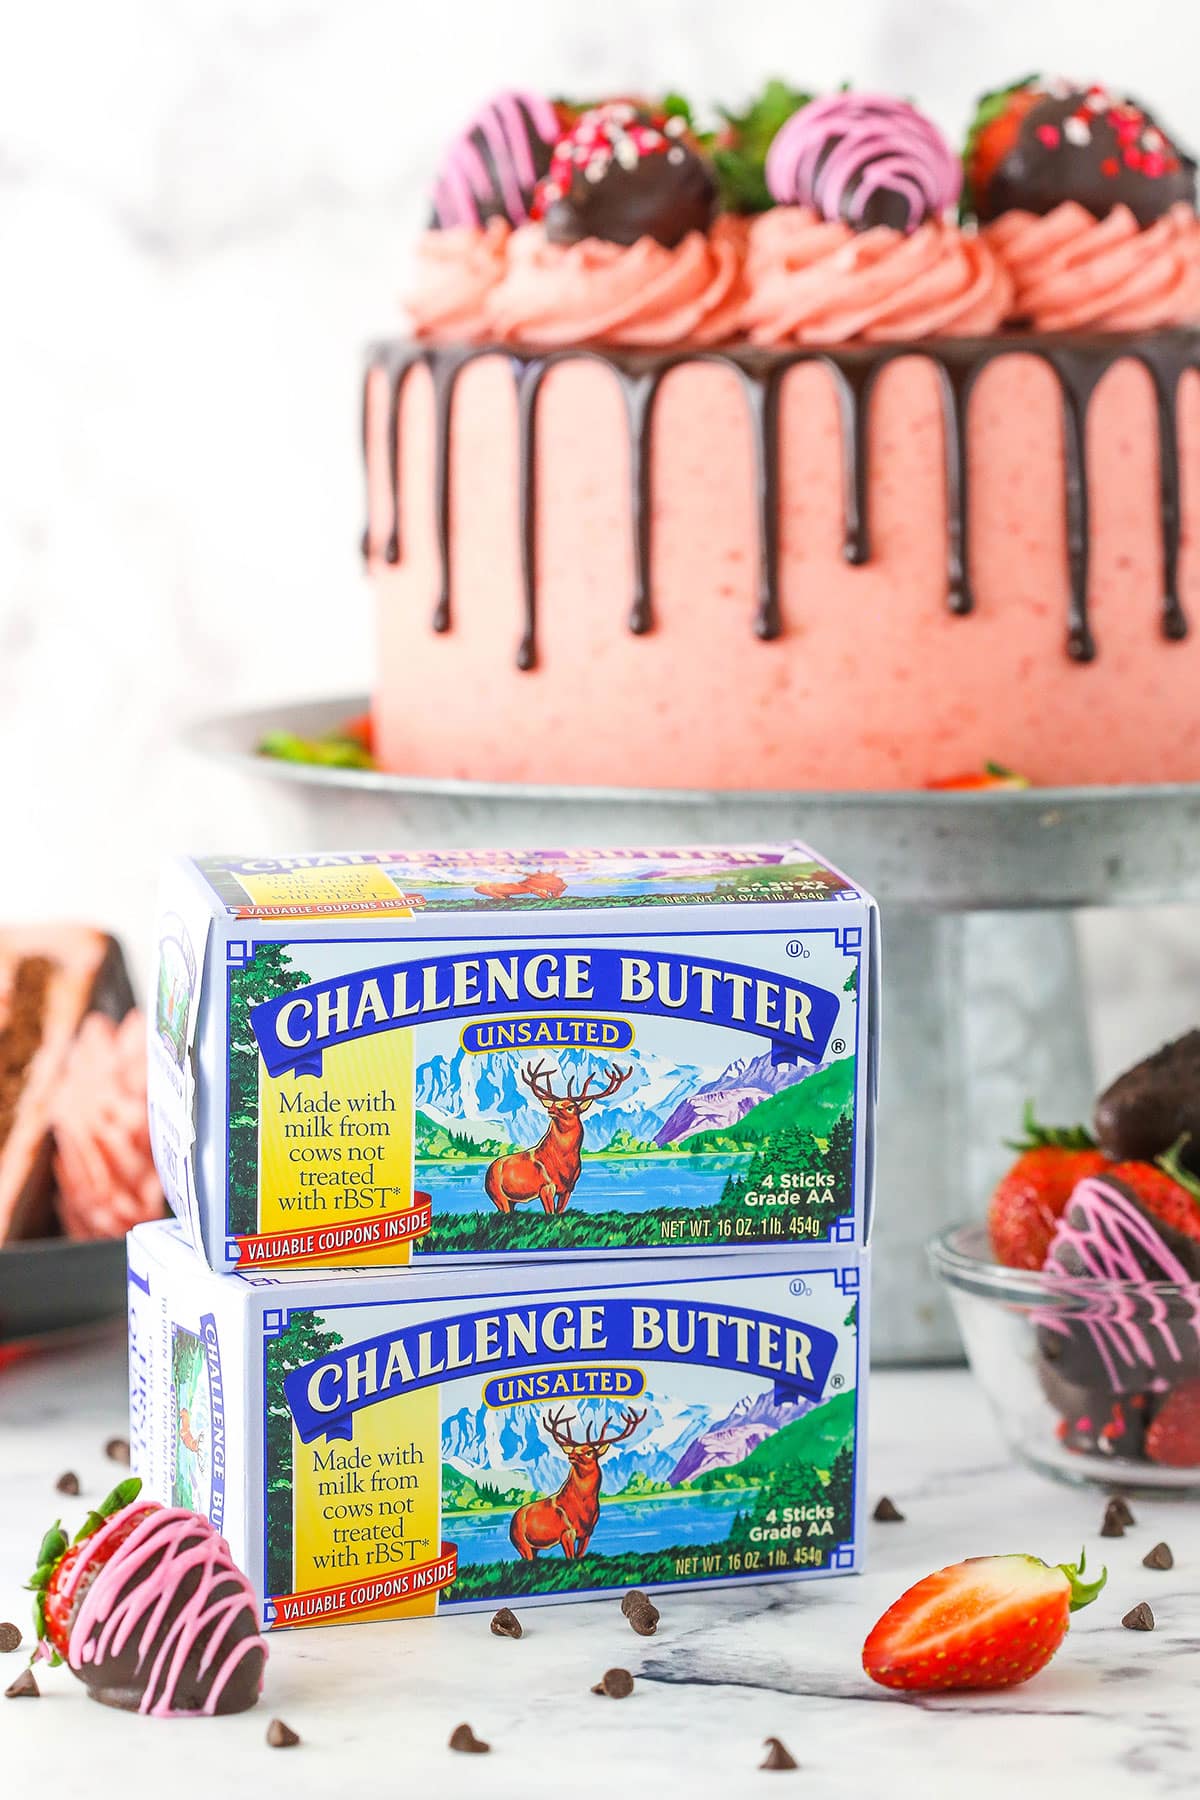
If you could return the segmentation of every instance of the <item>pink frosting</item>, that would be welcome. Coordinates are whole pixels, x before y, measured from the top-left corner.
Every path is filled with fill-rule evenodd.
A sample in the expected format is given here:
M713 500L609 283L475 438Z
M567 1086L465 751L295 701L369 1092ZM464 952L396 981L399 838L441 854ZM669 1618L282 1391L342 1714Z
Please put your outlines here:
M887 342L942 335L981 335L994 331L1006 316L1011 302L1011 281L984 239L930 220L908 235L883 227L856 233L843 223L822 220L807 207L778 207L756 218L751 227L746 267L748 298L741 314L742 327L756 344L834 344L856 339Z
M1184 324L1200 319L1200 225L1190 207L1180 203L1148 227L1141 228L1129 208L1119 204L1102 221L1074 202L1062 204L1042 218L1017 209L1002 215L985 229L984 237L1010 272L1016 291L1011 317L1045 331L1090 329L1128 331Z
M492 334L496 339L555 346L593 340L633 346L661 346L685 341L702 344L719 342L734 334L743 297L741 268L744 227L739 220L721 218L708 236L693 231L671 250L647 236L628 247L592 238L565 247L549 243L539 225L523 227L511 236L506 277L490 294L486 308Z
M163 1191L153 1164L148 1120L145 1021L140 1012L131 1011L119 1025L99 1013L86 1018L70 1050L57 1088L51 1121L54 1137L54 1169L60 1218L68 1237L83 1239L123 1236L132 1226L164 1213Z
M226 1542L205 1519L185 1509L155 1508L120 1544L85 1589L69 1634L68 1661L74 1671L121 1652L133 1638L141 1654L140 1668L150 1661L139 1711L157 1717L191 1716L175 1707L179 1679L199 1642L205 1641L201 1671L216 1667L202 1712L212 1716L235 1669L255 1650L267 1655L266 1641L256 1631L227 1644L228 1634L240 1614L249 1610L257 1627L257 1609L251 1585L233 1562ZM98 1555L132 1513L144 1511L144 1501L114 1513L89 1541ZM168 1627L168 1616L185 1575L199 1569L196 1587ZM78 1558L63 1596L69 1609L90 1558Z
M506 249L512 232L506 221L494 218L483 228L464 226L425 232L417 245L414 283L405 301L412 328L417 335L473 341L487 334L486 301L505 273Z

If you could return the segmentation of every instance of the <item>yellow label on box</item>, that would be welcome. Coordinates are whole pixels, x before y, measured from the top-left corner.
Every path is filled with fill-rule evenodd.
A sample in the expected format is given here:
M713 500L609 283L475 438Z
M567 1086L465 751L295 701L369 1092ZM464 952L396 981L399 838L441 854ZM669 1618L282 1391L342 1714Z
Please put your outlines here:
M352 1264L408 1263L412 1236L394 1235L397 1220L413 1208L414 1066L412 1033L397 1031L377 1037L350 1042L327 1051L320 1076L288 1072L273 1079L259 1060L259 1236L279 1239L278 1253L258 1259L281 1265L339 1259ZM341 1227L362 1226L362 1231L341 1231Z
M311 1617L315 1611L331 1619L341 1615L388 1619L431 1616L437 1608L437 1565L442 1558L440 1490L441 1430L439 1394L431 1387L372 1406L358 1423L351 1442L303 1443L293 1428L293 1594L283 1598L281 1623L293 1612ZM401 1597L414 1585L419 1589L412 1598Z
M334 867L279 868L264 872L238 871L236 879L256 912L269 915L382 917L412 917L412 907L383 869L374 864L342 865Z

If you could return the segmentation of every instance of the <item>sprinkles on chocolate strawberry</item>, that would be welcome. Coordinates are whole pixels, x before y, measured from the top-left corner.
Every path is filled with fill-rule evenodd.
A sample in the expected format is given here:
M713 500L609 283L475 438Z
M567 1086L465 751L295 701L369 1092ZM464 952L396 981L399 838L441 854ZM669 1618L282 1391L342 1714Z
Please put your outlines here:
M967 205L984 223L1014 209L1042 216L1072 201L1102 220L1119 205L1127 206L1141 226L1148 226L1179 202L1194 206L1196 162L1169 137L1152 115L1133 100L1115 95L1096 83L1083 88L1068 82L1031 78L985 96L979 103L965 151Z
M551 242L566 246L593 237L628 246L647 236L672 249L692 231L706 232L713 220L717 191L714 173L692 139L686 114L654 110L631 101L615 101L585 111L555 146L548 173L537 189L534 207Z
M233 1713L252 1707L258 1699L266 1656L252 1588L230 1558L228 1547L207 1519L188 1511L140 1501L141 1481L133 1477L121 1483L88 1517L72 1542L57 1521L43 1539L30 1586L34 1593L34 1621L42 1655L52 1663L66 1662L100 1703L161 1717Z

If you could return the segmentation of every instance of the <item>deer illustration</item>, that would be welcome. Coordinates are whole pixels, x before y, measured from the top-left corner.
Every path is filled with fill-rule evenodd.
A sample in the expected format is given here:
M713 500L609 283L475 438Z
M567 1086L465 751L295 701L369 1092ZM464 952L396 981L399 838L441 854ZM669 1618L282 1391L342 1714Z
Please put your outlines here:
M485 1192L502 1213L539 1198L547 1215L564 1212L581 1173L581 1148L584 1134L583 1115L595 1104L613 1095L633 1074L632 1065L623 1071L614 1065L607 1069L607 1087L591 1092L592 1075L588 1075L579 1094L574 1094L574 1078L569 1078L565 1095L556 1095L550 1084L558 1069L546 1071L543 1061L523 1067L520 1080L550 1115L549 1127L535 1146L496 1158L485 1173Z
M565 1419L561 1408L546 1414L541 1422L555 1444L568 1458L569 1470L565 1481L553 1496L536 1499L520 1507L513 1515L509 1533L512 1544L524 1560L535 1560L539 1551L560 1545L567 1559L583 1556L599 1519L602 1473L599 1462L611 1447L628 1439L647 1417L647 1411L624 1410L616 1435L608 1435L618 1422L606 1418L597 1436L589 1424L583 1443L574 1439L569 1428L575 1422L574 1415Z
M567 883L553 871L531 871L515 881L489 881L478 884L474 891L485 897L499 900L513 898L534 897L546 900L559 898L566 890Z
M179 1429L180 1441L185 1449L198 1456L202 1456L203 1450L204 1431L202 1427L198 1432L193 1432L188 1408L180 1408Z

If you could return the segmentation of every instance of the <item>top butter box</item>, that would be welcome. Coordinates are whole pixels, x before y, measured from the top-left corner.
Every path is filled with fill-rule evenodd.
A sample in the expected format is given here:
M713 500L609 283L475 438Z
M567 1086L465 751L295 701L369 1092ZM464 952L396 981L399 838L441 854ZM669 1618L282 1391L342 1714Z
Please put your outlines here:
M878 923L871 897L801 844L707 848L346 853L266 858L212 857L172 864L163 887L155 1016L151 1028L151 1122L156 1159L172 1206L213 1269L407 1264L410 1260L590 1256L867 1242L870 1228L878 1003Z

